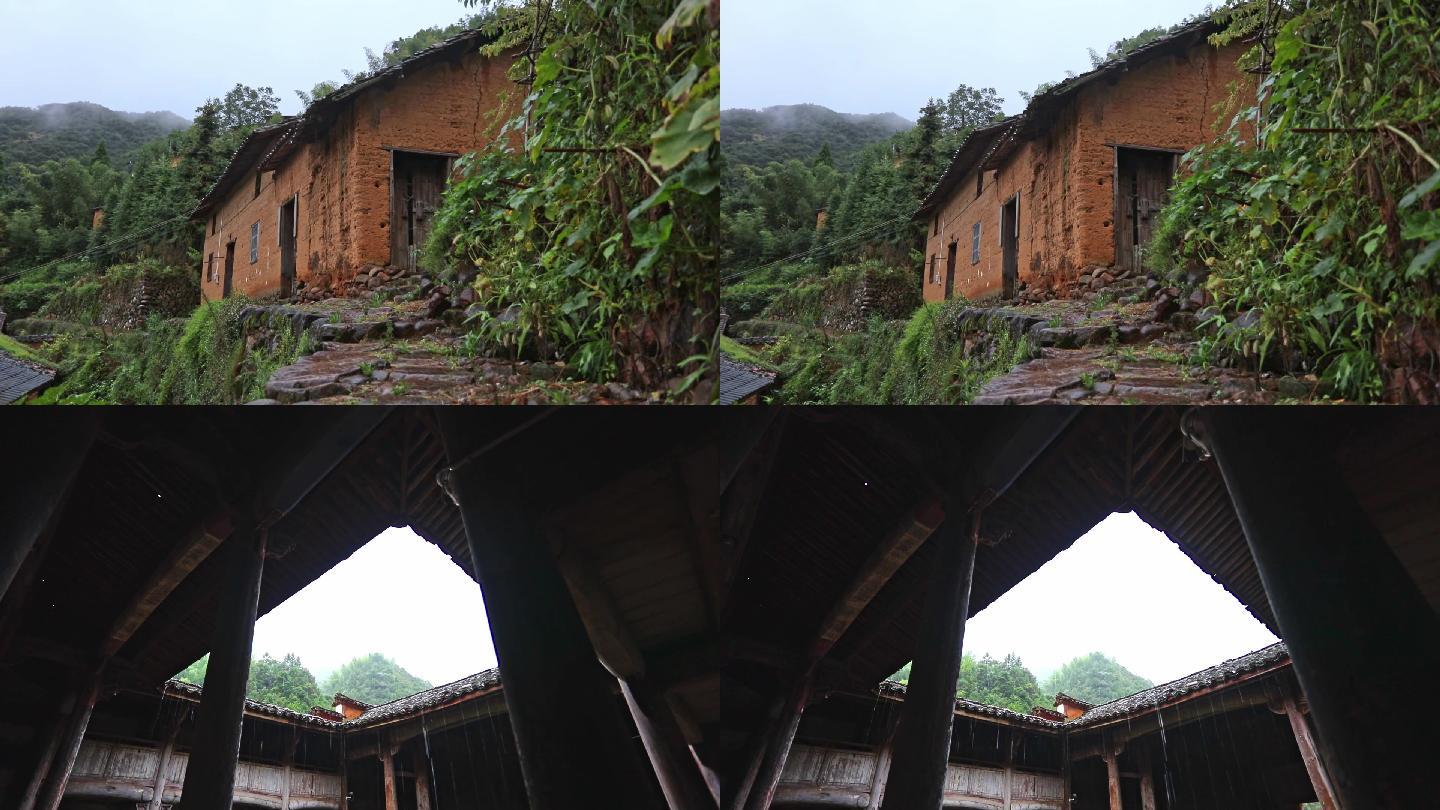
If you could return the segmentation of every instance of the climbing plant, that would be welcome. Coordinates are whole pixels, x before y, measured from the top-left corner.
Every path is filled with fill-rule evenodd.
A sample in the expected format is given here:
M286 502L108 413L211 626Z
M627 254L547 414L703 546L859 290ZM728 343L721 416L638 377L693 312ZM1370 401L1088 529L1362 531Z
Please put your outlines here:
M1440 299L1436 295L1440 274L1440 117L1440 9L1427 0L1338 0L1332 3L1252 2L1233 4L1219 14L1228 27L1216 37L1217 44L1267 33L1240 64L1270 69L1249 107L1232 121L1227 136L1186 156L1188 175L1176 188L1150 254L1171 273L1204 276L1219 306L1211 346L1215 354L1268 367L1318 372L1337 396L1364 401L1440 402Z
M459 176L446 193L426 255L431 267L476 268L477 305L471 308L470 327L488 341L557 354L589 379L619 379L653 389L669 385L677 391L694 385L708 367L716 324L719 160L719 90L718 5L701 0L531 0L497 15L492 52L520 52L511 76L529 87L519 115L505 123L494 146L460 160Z

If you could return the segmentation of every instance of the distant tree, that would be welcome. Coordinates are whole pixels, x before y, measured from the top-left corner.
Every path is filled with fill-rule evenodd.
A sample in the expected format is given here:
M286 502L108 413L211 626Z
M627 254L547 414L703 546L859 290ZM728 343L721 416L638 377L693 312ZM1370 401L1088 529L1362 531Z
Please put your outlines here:
M922 200L933 188L939 178L942 161L941 143L944 136L945 105L932 98L921 111L920 117L914 130L904 164L903 173L911 188L912 196L916 201Z
M821 147L812 165L817 166L825 165L834 168L834 160L830 145L827 141Z
M1016 655L1010 654L999 660L992 658L988 654L977 660L971 655L963 655L956 690L956 696L987 705L1011 709L1018 712L1027 713L1036 705L1047 705L1047 699L1041 691L1034 676ZM912 665L908 663L888 679L908 684Z
M409 673L392 660L378 652L352 660L338 669L325 681L324 692L329 695L339 692L368 703L379 704L418 693L432 687L430 683Z
M987 655L978 660L968 655L962 658L961 670L957 685L957 696L983 704L1001 707L1024 713L1038 705L1045 705L1046 701L1033 674L1024 665L1018 656L1010 654L1003 659L997 660Z
M209 655L206 654L176 675L175 679L199 686L203 686L207 672Z
M238 83L219 102L218 110L220 129L225 130L249 130L273 122L279 115L279 99L270 87L254 88Z
M323 705L325 701L313 675L295 654L288 654L279 660L266 655L258 660L252 661L247 686L247 697L255 701L284 707L303 712L316 705Z
M1155 685L1148 680L1128 670L1113 659L1098 651L1074 659L1060 667L1045 681L1045 692L1051 697L1058 692L1063 692L1071 696L1093 704L1104 703L1142 691Z
M108 166L110 165L110 160L107 145L105 141L101 140L97 146L91 162L98 163Z

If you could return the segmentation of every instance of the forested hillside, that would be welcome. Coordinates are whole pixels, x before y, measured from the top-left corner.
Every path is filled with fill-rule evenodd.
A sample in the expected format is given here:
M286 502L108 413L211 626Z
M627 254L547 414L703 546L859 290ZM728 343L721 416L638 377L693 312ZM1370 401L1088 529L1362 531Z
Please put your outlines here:
M115 111L85 101L63 104L47 104L38 108L18 107L0 107L0 164L36 163L88 158L103 142L112 162L121 166L126 165L143 145L189 125L187 120L171 112L134 113Z
M835 167L844 170L851 168L864 148L913 127L911 122L893 113L861 115L841 113L813 104L768 107L762 110L736 109L721 111L722 139L727 160L732 167L742 165L757 166L794 159L809 161L827 144Z

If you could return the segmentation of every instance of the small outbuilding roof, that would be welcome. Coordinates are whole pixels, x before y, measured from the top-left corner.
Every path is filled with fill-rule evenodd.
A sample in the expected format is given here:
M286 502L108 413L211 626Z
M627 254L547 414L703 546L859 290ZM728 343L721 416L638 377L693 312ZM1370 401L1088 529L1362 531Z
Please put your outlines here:
M757 368L740 363L722 353L720 359L721 368L719 401L721 405L733 405L770 388L775 382L777 376Z
M1289 663L1288 647L1282 642L1218 664L1183 677L1095 707L1071 722L1072 726L1086 726L1147 711L1198 692L1229 684Z
M47 386L54 380L55 372L13 357L0 350L0 405L13 403L33 392Z

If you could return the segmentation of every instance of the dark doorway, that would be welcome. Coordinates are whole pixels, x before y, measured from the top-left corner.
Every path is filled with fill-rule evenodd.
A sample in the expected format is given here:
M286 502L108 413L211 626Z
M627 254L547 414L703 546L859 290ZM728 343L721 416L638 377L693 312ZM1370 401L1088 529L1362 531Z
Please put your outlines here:
M224 268L222 297L227 298L231 296L232 291L236 246L236 242L232 241L227 244Z
M446 156L395 151L393 155L392 216L392 266L413 268L417 254L422 250L427 238L447 180L450 158Z
M1143 254L1151 239L1159 213L1166 203L1174 172L1175 156L1172 152L1116 147L1116 264L1119 269L1146 270Z
M1016 295L1018 283L1018 242L1019 220L1019 196L1018 194L1002 206L1001 218L1002 274L1003 299L1012 299Z
M953 298L958 249L958 242L950 242L948 249L945 290L945 300L949 300Z
M298 196L292 198L280 207L278 228L280 244L281 262L281 279L280 296L287 299L293 295L295 283L298 218Z

